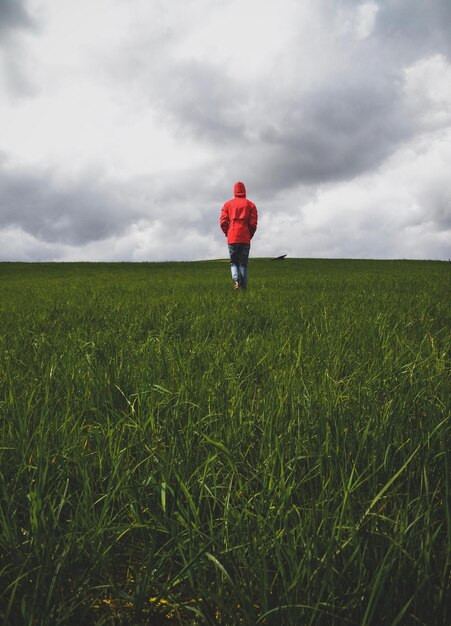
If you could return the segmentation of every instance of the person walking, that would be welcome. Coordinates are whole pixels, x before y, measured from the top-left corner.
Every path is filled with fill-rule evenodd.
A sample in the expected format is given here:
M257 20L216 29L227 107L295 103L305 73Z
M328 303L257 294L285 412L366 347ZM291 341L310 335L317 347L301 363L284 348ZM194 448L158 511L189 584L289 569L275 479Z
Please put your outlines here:
M246 189L244 184L240 181L234 185L234 198L226 202L221 210L220 219L220 226L227 238L233 284L235 290L247 288L247 267L251 241L257 228L258 217L257 208L255 204L246 198Z

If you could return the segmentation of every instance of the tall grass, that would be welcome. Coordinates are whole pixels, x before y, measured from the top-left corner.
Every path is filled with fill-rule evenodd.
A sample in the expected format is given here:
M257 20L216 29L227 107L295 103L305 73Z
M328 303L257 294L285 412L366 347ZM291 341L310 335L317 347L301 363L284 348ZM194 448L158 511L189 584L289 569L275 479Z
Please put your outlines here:
M0 265L0 615L4 625L140 624L311 625L447 625L449 621L451 543L449 377L450 321L450 266L444 263L287 260L281 263L251 261L248 293L232 293L227 263Z

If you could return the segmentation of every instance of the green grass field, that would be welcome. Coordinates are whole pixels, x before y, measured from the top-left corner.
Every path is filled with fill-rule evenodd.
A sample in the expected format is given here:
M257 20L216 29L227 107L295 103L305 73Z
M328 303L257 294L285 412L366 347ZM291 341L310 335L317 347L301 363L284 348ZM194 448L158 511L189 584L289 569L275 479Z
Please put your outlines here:
M451 621L448 605L451 593L450 416L451 264L440 262L400 261L288 260L280 262L250 259L248 293L233 293L227 262L136 264L0 264L0 620L5 626L95 625L270 625L447 626Z

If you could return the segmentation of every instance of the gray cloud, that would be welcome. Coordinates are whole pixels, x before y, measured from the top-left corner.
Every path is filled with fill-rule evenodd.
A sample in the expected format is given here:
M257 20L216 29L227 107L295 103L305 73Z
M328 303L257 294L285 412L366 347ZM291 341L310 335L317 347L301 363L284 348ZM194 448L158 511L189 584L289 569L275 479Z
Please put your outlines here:
M400 105L395 85L387 85L387 89L381 90L378 85L348 82L329 85L320 92L309 94L295 102L285 103L285 115L261 131L262 145L268 148L270 163L262 163L263 179L272 173L271 179L280 187L303 183L316 183L353 177L376 166L394 150L398 145L412 134L413 129Z
M123 183L109 179L101 170L82 173L68 183L49 171L12 167L6 155L0 152L0 224L2 228L20 229L42 243L50 243L61 248L61 245L77 246L114 237L122 237L125 231L141 221L149 227L155 225L174 242L181 243L183 230L192 229L202 236L216 234L219 208L218 198L232 195L232 188L219 191L201 168L179 173L174 180L173 173L156 177L138 177ZM39 250L43 251L47 249L40 244Z
M22 30L23 29L30 29L34 27L35 23L28 11L26 6L26 2L19 0L0 0L0 35L2 38L0 42L12 31Z
M374 36L378 39L381 49L385 46L395 51L398 59L403 62L410 62L427 55L439 52L450 57L451 53L451 3L447 0L380 0Z
M42 241L78 245L91 241L100 240L118 233L140 216L139 211L128 204L125 193L120 188L112 189L96 180L95 174L86 175L71 183L58 182L46 172L12 171L4 166L0 171L0 222L3 227L18 227Z
M0 79L3 72L3 83L6 91L4 95L21 97L35 95L36 89L30 67L30 59L25 51L20 37L26 33L36 33L38 28L37 22L28 10L27 3L22 0L0 0Z
M245 122L239 112L239 104L242 96L233 81L222 68L212 65L207 62L190 61L176 63L169 71L170 79L166 87L160 94L162 108L166 115L170 114L174 118L177 131L182 135L188 132L200 141L229 143L241 139L246 131Z
M420 225L428 223L430 228L435 232L440 232L449 231L451 234L451 189L450 185L443 181L439 181L431 188L425 188L421 195L422 204L426 210L421 213L412 225ZM450 243L450 248L449 252L451 253L451 240Z

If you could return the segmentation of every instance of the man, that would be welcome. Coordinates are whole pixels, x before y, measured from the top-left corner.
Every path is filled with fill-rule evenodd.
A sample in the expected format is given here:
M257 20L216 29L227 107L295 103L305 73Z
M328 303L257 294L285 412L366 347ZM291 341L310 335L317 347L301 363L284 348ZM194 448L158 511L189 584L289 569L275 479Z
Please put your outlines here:
M247 266L250 247L250 242L256 231L258 218L257 209L254 203L246 198L246 190L245 185L241 182L237 182L234 187L234 198L226 202L222 209L220 217L220 226L222 230L227 237L231 266L231 272L235 290L240 288L247 289Z

